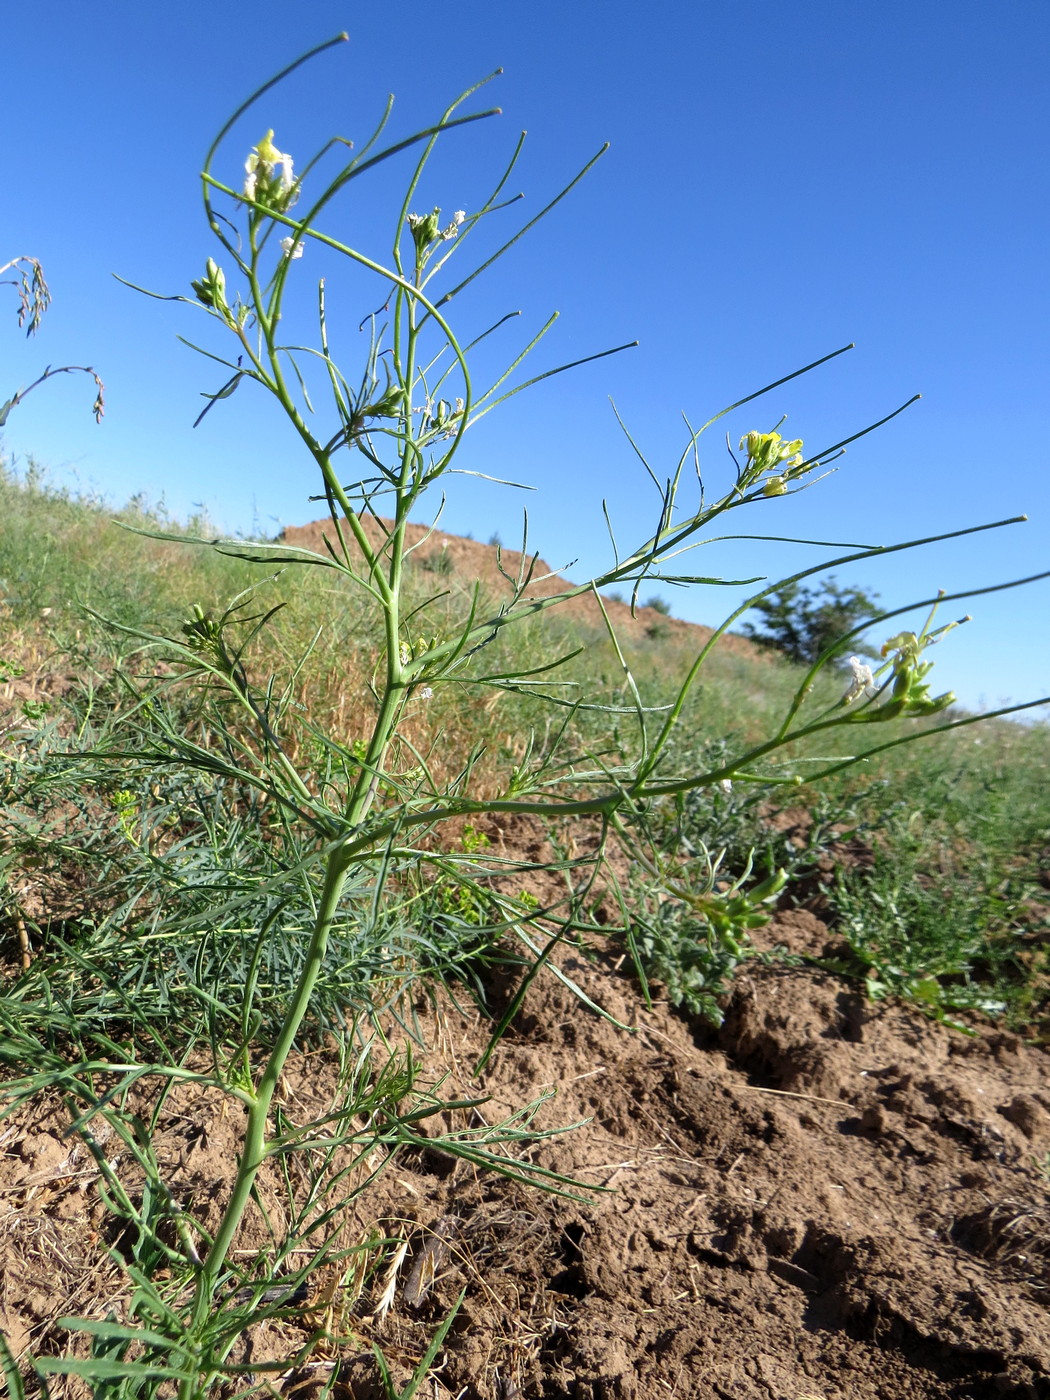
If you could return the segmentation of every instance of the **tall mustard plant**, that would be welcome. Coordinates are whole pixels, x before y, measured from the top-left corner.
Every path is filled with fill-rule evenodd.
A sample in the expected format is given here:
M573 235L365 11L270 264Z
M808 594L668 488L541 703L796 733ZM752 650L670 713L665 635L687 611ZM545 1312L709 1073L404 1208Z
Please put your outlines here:
M832 662L841 638L810 666L775 730L762 742L722 752L706 771L674 771L671 740L715 645L757 599L825 570L1016 522L1007 520L876 548L846 545L786 580L762 586L718 627L681 677L669 706L647 709L607 616L635 735L627 758L598 755L558 767L539 745L506 771L495 796L478 792L474 755L451 781L439 779L422 751L407 775L393 757L410 749L405 719L447 689L473 685L540 695L569 715L610 704L601 694L571 700L545 683L560 658L541 659L525 670L486 669L486 649L501 633L574 598L590 596L603 611L602 590L629 589L634 600L649 581L712 587L727 581L684 571L685 550L727 534L736 511L807 488L847 445L842 441L816 451L773 431L751 430L739 439L732 479L710 499L698 466L701 438L720 418L797 377L790 373L692 429L670 473L656 472L627 435L659 496L649 533L621 550L610 528L612 563L599 576L550 596L531 592L533 567L526 550L499 606L475 590L454 626L408 601L409 524L435 486L449 477L468 431L502 403L570 365L522 378L521 365L551 327L551 320L482 385L472 371L474 348L497 327L458 329L451 314L459 295L575 186L576 180L478 262L469 262L478 229L508 215L504 191L522 146L482 200L460 209L420 208L421 179L439 141L494 112L461 110L479 89L462 94L429 128L383 145L389 110L363 148L336 137L300 167L262 119L256 145L228 156L228 138L241 118L325 44L291 65L238 108L209 150L202 176L204 213L216 246L185 300L225 338L230 351L202 350L228 374L204 412L248 388L272 400L315 467L330 519L323 553L291 545L199 541L261 565L324 570L336 586L358 591L373 609L384 639L372 686L374 706L366 736L322 732L249 672L245 641L269 621L265 611L243 626L247 598L217 618L196 607L176 641L153 638L183 662L183 674L226 695L219 740L163 729L164 756L249 787L304 836L305 860L321 871L309 943L280 1028L258 1066L240 1048L230 1052L218 1082L245 1110L242 1147L218 1228L208 1238L181 1222L183 1246L162 1256L181 1258L180 1292L165 1293L140 1269L128 1323L79 1324L94 1334L99 1361L47 1361L46 1370L76 1370L116 1395L147 1394L175 1385L183 1400L201 1396L222 1377L240 1324L216 1330L218 1300L236 1297L231 1251L265 1162L289 1147L275 1126L275 1098L284 1068L301 1032L348 886L361 872L426 858L444 824L489 813L597 818L604 830L618 828L655 798L700 788L800 780L800 768L785 756L799 740L835 732L837 755L808 764L807 782L915 736L888 722L917 719L923 734L974 722L946 716L954 696L933 686L928 650L958 623L937 624L937 609L964 594L915 601L928 614L920 629L889 635L877 666L853 657L848 687L832 699L815 681ZM387 257L381 261L345 241L329 217L337 196L395 157L410 163ZM310 278L311 261L323 249L375 279L366 303L370 345L356 374L341 365L330 344L325 289ZM316 304L316 343L290 346L282 335L286 298L301 295ZM340 781L322 783L296 760L287 735L293 722L304 725ZM554 912L532 918L531 943L540 959L560 933ZM507 906L508 925L530 923L528 908ZM721 897L712 883L702 894L709 914ZM314 401L319 377L327 392L327 410ZM150 714L148 691L137 698L139 716ZM127 1065L95 1068L130 1077ZM741 902L735 886L723 900Z

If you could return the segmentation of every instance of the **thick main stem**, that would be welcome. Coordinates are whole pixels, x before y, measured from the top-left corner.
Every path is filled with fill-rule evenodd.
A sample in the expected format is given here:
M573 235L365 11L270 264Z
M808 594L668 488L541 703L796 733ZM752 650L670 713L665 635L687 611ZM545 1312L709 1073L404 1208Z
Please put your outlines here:
M195 1331L206 1320L227 1256L248 1204L259 1171L267 1155L267 1121L278 1082L308 1008L326 954L328 941L352 859L341 846L329 856L316 919L303 969L274 1045L258 1083L248 1117L237 1173L226 1210L198 1277L194 1311Z

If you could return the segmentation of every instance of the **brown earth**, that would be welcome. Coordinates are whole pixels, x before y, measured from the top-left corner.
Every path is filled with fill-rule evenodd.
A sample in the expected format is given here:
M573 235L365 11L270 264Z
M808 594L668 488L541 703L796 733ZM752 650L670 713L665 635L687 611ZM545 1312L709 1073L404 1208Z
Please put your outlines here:
M294 1299L293 1317L261 1324L250 1332L244 1358L288 1364L270 1383L282 1393L311 1397L336 1369L335 1396L381 1398L371 1343L379 1342L402 1386L461 1291L467 1293L422 1396L480 1400L641 1400L660 1396L756 1400L903 1400L1050 1395L1050 1100L1044 1052L991 1029L969 1038L901 1005L867 1003L855 984L813 969L754 966L738 978L720 1031L687 1020L658 1001L647 1011L614 948L565 952L560 969L629 1031L591 1014L553 975L533 982L522 1012L478 1080L469 1073L492 1027L474 1011L418 1006L428 1082L447 1075L442 1095L489 1096L485 1104L447 1127L491 1125L552 1088L538 1126L579 1125L563 1135L522 1145L522 1157L586 1184L582 1200L542 1194L424 1146L404 1152L345 1210L338 1227L347 1242L382 1236L409 1249L391 1285L389 1243L362 1289L332 1274L328 1294ZM0 1321L15 1351L53 1352L69 1344L57 1318L119 1311L120 1278L104 1247L109 1230L94 1165L55 1103L41 1102L4 1123L0 1140ZM212 1225L233 1171L240 1111L213 1091L184 1086L167 1100L156 1141L176 1201ZM303 1122L324 1108L335 1075L329 1054L299 1056L284 1077L285 1110ZM829 933L811 913L786 913L768 937L818 953ZM134 1184L131 1154L114 1138L111 1159L120 1178ZM256 1217L237 1243L247 1255L266 1244L266 1232ZM262 1194L278 1227L283 1213L275 1177ZM303 1347L318 1327L341 1333L341 1343ZM393 1305L380 1317L375 1304L387 1284Z

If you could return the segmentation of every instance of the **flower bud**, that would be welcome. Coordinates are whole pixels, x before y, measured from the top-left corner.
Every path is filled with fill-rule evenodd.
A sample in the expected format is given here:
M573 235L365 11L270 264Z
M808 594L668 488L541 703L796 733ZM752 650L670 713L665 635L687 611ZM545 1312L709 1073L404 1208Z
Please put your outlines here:
M212 258L208 258L206 266L205 278L191 281L191 286L201 304L220 310L226 310L225 289L225 275Z
M362 419L371 418L387 418L396 417L402 408L404 401L404 392L399 385L391 385L381 397L368 404L361 407L355 415Z
M778 868L773 874L748 892L749 902L758 903L773 899L781 892L787 883L787 872L782 868Z
M741 438L739 444L739 450L743 451L746 448L749 457L753 459L757 457L761 447L764 435L757 431L751 431Z
M421 215L408 214L408 221L417 250L421 252L440 236L440 208L435 207L431 214Z

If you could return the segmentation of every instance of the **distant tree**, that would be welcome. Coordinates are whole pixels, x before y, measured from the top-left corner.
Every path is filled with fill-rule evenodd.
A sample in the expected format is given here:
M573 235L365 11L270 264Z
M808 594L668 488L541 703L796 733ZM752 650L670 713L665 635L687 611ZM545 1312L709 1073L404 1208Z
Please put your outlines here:
M645 601L644 606L665 616L669 616L671 609L669 603L659 595L653 595Z
M756 604L753 611L762 617L762 626L746 623L742 629L743 633L762 646L777 650L800 664L811 665L844 634L849 632L865 618L877 613L877 594L855 587L843 587L831 576L818 588L812 589L797 583L787 583ZM834 655L835 663L841 665L848 654L876 656L875 650L857 637L837 646Z

